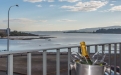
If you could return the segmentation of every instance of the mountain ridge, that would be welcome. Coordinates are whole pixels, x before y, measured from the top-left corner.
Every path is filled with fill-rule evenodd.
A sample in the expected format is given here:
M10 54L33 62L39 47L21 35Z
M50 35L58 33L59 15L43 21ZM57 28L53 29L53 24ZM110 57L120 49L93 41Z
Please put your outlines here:
M70 30L66 32L70 32L75 31L78 32L93 32L94 31L95 33L96 30L103 29L110 29L121 28L121 26L119 25L115 25L117 26L112 26L100 27L88 28L81 29L77 30Z

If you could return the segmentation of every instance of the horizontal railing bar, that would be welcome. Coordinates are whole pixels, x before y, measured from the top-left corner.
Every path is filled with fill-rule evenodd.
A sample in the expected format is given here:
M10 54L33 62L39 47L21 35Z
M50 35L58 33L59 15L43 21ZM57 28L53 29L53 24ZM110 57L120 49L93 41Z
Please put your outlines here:
M23 50L11 51L4 51L0 52L0 55L4 55L13 54L20 53L24 53L31 52L29 53L33 52L47 50L52 50L61 49L70 48L81 47L78 45L79 46L75 45L77 46L70 46L58 47L46 48L41 49L43 48L39 49L34 50L36 49L32 50L34 49L30 50ZM113 44L120 44L121 42L116 42L118 43L108 43L96 44L90 44L86 46L89 46L102 45Z
M101 45L113 44L120 44L121 42L114 42L112 43L106 43L94 44L90 44L86 46L90 46Z

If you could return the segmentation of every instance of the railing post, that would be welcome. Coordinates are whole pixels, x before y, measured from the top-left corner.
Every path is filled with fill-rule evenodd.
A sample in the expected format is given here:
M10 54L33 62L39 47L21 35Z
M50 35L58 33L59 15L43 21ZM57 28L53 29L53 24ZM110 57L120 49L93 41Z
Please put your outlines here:
M71 58L70 60L71 52L71 48L68 48L68 75L70 75L70 71L71 67L70 69L70 64Z
M121 42L119 45L119 53L120 51L119 55L120 53L120 59L121 59ZM121 75L121 64L119 65L120 67L120 75ZM120 61L119 59L119 63L121 63L121 60Z
M110 43L108 47L109 53L108 51L109 55L109 66L111 66L111 45ZM111 75L111 69L109 74L110 75Z
M95 45L95 53L98 51L98 47L99 46Z
M57 49L56 62L56 75L60 75L60 49Z
M78 47L78 51L81 55L81 49L82 48Z
M103 43L102 48L102 54L104 54L105 49L105 45Z
M47 75L47 57L46 50L44 50L43 53L43 75Z
M117 44L114 44L114 75L116 75L116 71L117 61L116 53L117 55Z
M90 46L87 46L87 50L89 55L90 55Z
M27 75L31 75L31 61L32 63L31 58L31 53L27 53Z
M8 56L8 75L13 75L13 55L11 54L9 55Z

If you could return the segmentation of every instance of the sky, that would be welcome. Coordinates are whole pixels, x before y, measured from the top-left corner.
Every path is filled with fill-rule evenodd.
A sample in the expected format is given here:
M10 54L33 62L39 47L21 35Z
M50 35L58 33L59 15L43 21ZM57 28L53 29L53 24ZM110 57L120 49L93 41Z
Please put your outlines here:
M8 11L10 7L9 16L9 25L11 30L24 31L55 31L72 30L76 30L86 28L100 27L113 26L121 25L121 0L0 0L0 29L6 29L8 26ZM18 3L19 7L14 6Z

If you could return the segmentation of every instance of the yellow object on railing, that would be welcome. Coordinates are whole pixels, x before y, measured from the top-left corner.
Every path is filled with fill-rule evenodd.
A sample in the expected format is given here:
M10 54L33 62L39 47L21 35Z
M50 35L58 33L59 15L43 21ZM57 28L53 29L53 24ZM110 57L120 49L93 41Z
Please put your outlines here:
M81 42L80 44L82 56L84 56L87 62L87 64L93 65L92 64L92 62L87 51L85 42Z
M88 54L86 47L86 45L84 41L80 43L81 51L83 56L87 56Z

